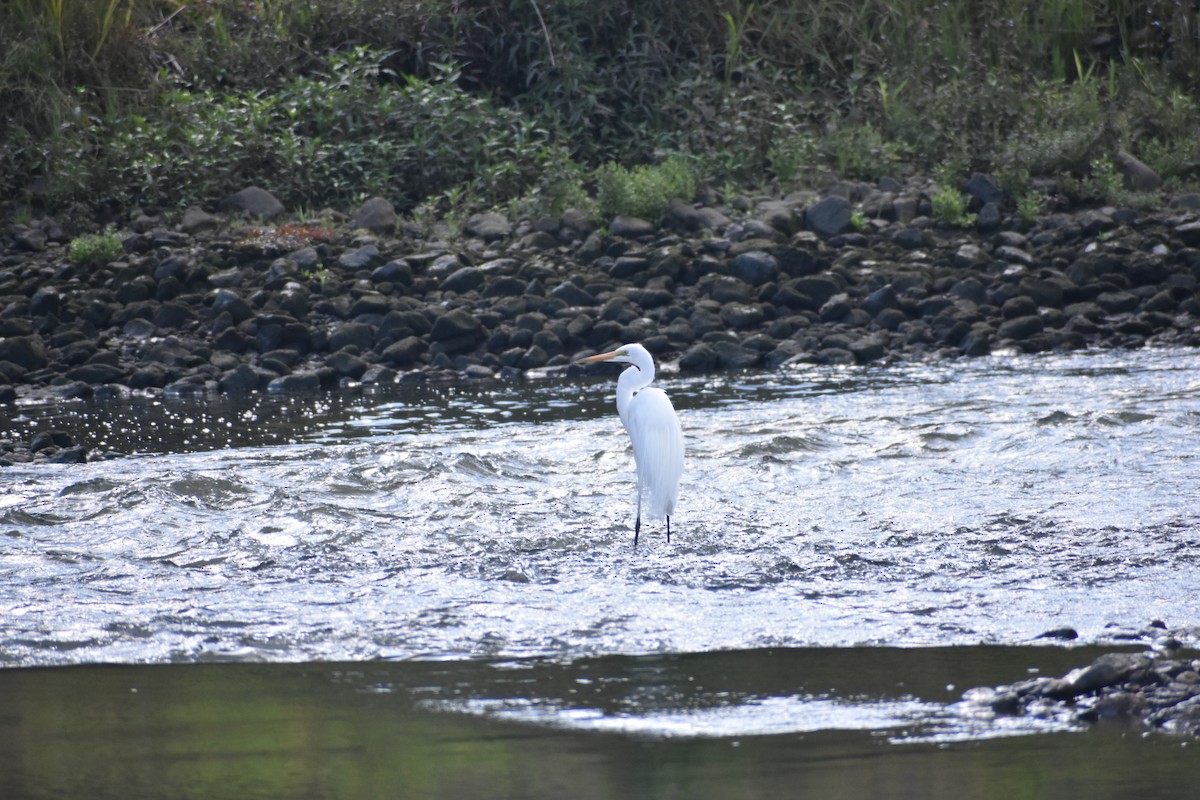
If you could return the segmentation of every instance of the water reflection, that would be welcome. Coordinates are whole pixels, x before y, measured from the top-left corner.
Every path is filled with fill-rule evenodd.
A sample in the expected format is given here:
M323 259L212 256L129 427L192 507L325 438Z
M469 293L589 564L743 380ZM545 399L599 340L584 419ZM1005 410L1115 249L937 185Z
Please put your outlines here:
M815 796L846 799L880 795L927 800L1099 797L1191 798L1200 776L1200 762L1176 742L1143 738L1119 726L1068 736L1056 721L1007 720L984 729L943 702L958 693L948 680L995 682L1029 670L1059 675L1075 657L1086 662L1097 653L1043 648L926 648L914 650L776 650L633 658L605 657L564 663L540 660L154 667L98 667L0 671L0 696L7 698L0 724L1 787L5 797L173 798L384 797L456 798L652 798L677 793L696 798Z

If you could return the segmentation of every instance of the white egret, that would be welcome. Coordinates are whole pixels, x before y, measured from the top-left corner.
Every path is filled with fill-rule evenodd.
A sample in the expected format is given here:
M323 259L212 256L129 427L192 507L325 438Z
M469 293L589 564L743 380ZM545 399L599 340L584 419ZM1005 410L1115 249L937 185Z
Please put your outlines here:
M616 350L578 360L579 365L606 361L628 363L633 366L622 371L618 379L616 404L619 416L633 444L637 477L637 510L634 545L637 545L640 531L643 494L648 496L649 519L666 519L667 540L670 541L670 518L677 501L679 483L683 469L684 451L680 422L670 400L662 389L649 387L655 376L654 359L643 346L635 343L625 345Z

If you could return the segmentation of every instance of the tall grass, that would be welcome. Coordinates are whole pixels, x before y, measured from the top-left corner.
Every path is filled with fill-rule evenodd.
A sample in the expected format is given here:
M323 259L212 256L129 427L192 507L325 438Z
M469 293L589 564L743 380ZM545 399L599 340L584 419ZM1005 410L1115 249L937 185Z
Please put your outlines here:
M231 164L256 164L265 181L286 164L301 163L308 179L273 177L280 189L315 205L384 190L411 204L454 189L483 203L513 199L537 186L554 194L539 171L549 163L573 164L584 174L608 162L630 167L661 162L663 153L689 152L703 180L765 183L769 176L794 182L835 171L863 178L951 161L1020 174L1068 169L1103 125L1152 152L1158 163L1187 180L1195 149L1200 78L1200 10L1192 3L1146 0L864 0L433 0L414 4L385 0L11 0L0 7L0 195L51 204L169 202L221 190ZM338 72L339 57L369 47L371 68ZM427 91L427 104L390 105L398 94ZM472 125L459 131L435 113L448 108ZM150 158L137 156L139 144L159 147ZM293 100L300 86L312 89L306 101ZM335 170L338 158L359 159ZM51 188L29 198L30 187Z

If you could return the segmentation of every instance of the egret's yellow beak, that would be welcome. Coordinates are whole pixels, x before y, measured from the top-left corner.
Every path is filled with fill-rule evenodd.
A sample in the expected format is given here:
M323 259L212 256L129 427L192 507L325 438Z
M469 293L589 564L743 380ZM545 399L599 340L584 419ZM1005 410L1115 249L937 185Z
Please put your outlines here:
M580 365L589 364L612 359L618 356L626 355L626 351L622 350L617 350L606 353L596 355L577 360L573 363Z

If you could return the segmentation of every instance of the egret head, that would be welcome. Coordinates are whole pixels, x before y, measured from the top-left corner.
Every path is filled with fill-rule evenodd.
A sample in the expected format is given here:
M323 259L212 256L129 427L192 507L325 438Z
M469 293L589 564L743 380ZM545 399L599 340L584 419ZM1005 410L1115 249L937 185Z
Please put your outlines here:
M576 360L576 364L584 365L606 361L631 364L639 369L644 369L646 365L652 366L653 362L649 353L642 345L634 343L624 345L616 350Z

